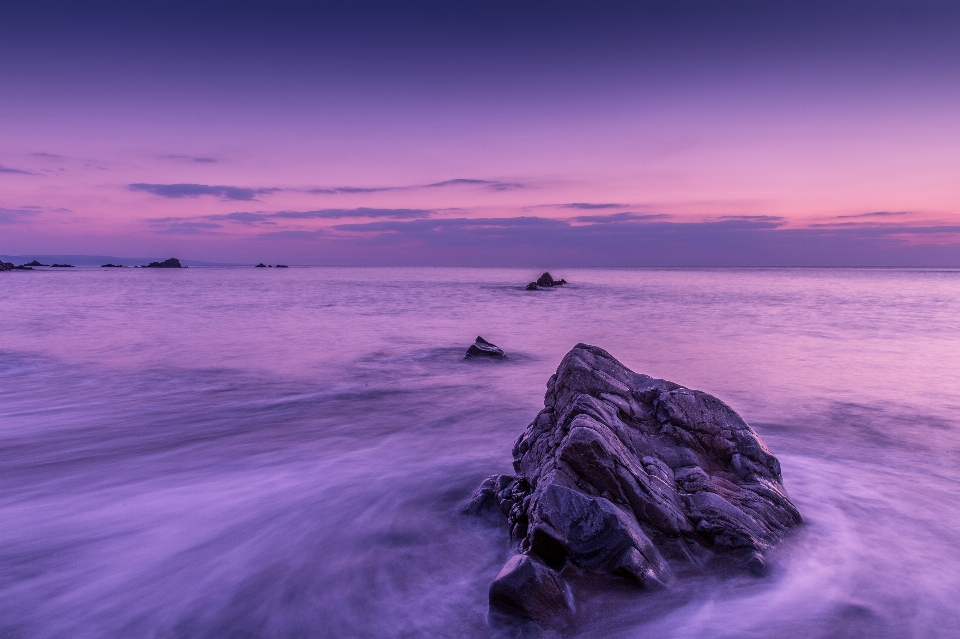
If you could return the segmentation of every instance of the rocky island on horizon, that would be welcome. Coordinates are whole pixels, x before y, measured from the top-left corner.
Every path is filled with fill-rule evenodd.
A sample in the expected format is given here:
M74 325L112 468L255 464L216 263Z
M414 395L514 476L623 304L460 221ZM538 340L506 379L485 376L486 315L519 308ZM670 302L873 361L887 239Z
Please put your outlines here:
M186 268L181 265L180 261L176 258L170 258L160 262L151 262L142 268Z

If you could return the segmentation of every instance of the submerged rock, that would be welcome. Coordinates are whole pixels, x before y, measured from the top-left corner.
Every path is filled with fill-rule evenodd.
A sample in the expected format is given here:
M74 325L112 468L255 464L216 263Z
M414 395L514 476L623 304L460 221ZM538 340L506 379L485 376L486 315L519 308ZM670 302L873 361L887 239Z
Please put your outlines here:
M474 344L469 347L465 354L465 358L485 357L498 359L502 359L506 357L504 351L495 345L478 336Z
M525 290L529 291L534 290L540 290L540 288L537 282L530 282L525 288Z
M483 483L463 510L472 514L487 512L506 519L519 552L537 562L531 584L548 584L542 570L575 575L594 575L630 582L641 588L666 587L676 570L742 569L759 574L765 568L765 552L803 520L783 489L780 464L755 433L730 407L711 395L630 371L604 350L580 343L564 357L555 375L549 379L543 409L516 442L513 452L515 475L495 475ZM510 589L512 599L491 588L490 607L501 615L526 615L529 608L543 606L561 617L573 609L552 595L551 585ZM495 584L519 568L515 556L498 576Z
M152 262L148 264L145 268L183 268L181 264L177 258L170 258L161 262Z

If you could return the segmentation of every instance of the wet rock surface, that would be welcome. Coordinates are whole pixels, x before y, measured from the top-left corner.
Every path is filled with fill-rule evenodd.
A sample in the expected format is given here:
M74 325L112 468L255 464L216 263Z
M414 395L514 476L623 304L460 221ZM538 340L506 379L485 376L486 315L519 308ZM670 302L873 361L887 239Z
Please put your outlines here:
M478 336L474 344L469 347L465 354L465 358L481 358L504 359L506 356L503 350L479 336Z
M556 597L543 570L552 571L562 585L560 573L623 580L642 589L666 587L677 572L733 569L762 574L766 564L765 553L802 519L783 488L779 462L755 433L730 407L711 395L630 371L601 348L579 344L565 356L554 376L549 379L543 409L516 442L513 452L515 475L499 475L487 478L464 508L464 512L505 518L519 554L536 561L536 568L523 568L527 586L514 588L511 597L502 596L502 584L490 593L491 617L515 615L555 629L550 619L565 619L574 609ZM515 555L496 578L495 585L522 565Z

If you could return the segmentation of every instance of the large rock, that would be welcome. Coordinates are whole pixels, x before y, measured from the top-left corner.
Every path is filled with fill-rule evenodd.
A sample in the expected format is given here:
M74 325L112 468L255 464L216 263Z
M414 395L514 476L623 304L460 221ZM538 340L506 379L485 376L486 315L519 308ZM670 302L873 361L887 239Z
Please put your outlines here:
M730 407L711 395L630 371L601 348L579 344L565 356L555 375L549 379L543 409L516 442L513 451L515 474L487 478L464 509L468 513L488 512L507 519L512 538L520 554L534 558L544 569L576 575L598 575L630 582L643 589L667 586L676 570L744 569L756 573L764 571L766 552L802 519L783 488L779 462L755 433ZM491 596L491 607L504 614L538 605L551 606L555 614L564 615L573 609L538 591L530 600L506 604Z

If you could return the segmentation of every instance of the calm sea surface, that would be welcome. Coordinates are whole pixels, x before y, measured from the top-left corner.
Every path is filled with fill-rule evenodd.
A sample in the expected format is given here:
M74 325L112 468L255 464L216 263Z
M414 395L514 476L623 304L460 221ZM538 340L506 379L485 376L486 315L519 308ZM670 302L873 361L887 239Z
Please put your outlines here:
M601 346L634 370L716 394L744 416L781 460L786 488L808 522L774 553L774 570L767 578L687 578L660 594L601 592L582 599L582 637L735 638L960 637L960 270L564 270L553 273L573 283L542 293L521 290L538 272L518 269L194 268L182 270L76 269L0 273L0 637L488 637L486 588L510 552L505 531L458 514L458 507L486 475L511 470L511 444L541 407L545 383L567 351L579 341ZM510 359L500 363L463 361L463 352L478 334L506 349Z

